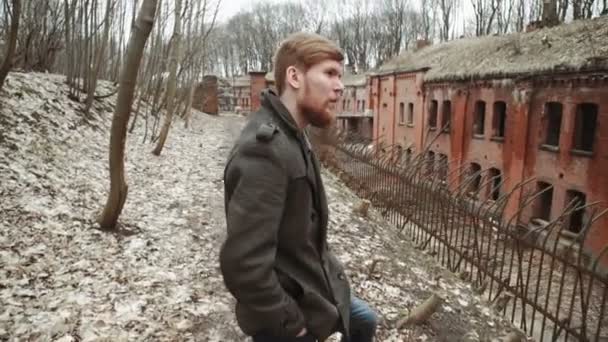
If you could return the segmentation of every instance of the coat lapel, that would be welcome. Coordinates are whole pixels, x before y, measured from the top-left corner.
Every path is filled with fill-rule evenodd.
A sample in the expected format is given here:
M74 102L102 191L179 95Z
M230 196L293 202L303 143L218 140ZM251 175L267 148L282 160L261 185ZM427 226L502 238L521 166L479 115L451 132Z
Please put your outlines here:
M321 242L326 243L327 228L328 222L328 209L327 200L322 180L320 173L320 165L313 151L311 149L311 157L314 170L314 174L316 186L316 195L317 209L319 212L319 216L320 222L319 227L321 235Z
M317 159L311 145L306 132L298 130L295 122L285 107L275 93L271 90L267 89L262 94L263 104L268 107L273 108L275 113L284 124L299 141L304 151L307 168L307 179L311 187L313 195L313 201L318 212L320 222L319 226L321 241L326 244L327 227L328 221L328 209L326 196L320 173L320 164Z

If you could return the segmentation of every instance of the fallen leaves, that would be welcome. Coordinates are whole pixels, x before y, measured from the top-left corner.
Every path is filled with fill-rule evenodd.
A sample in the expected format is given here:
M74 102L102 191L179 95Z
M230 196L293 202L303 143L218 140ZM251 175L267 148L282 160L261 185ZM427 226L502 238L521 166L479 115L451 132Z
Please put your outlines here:
M401 319L397 322L396 327L398 329L411 325L421 324L427 321L438 309L443 301L441 297L434 292L430 297L421 304L413 309L407 316Z
M144 119L127 141L127 180L130 190L120 222L126 235L100 232L93 221L103 204L108 186L107 153L111 113L115 96L96 101L88 123L82 122L82 105L68 99L63 76L11 73L9 84L1 95L0 120L2 131L0 144L0 273L0 339L75 341L111 340L198 341L243 341L247 338L238 330L233 311L233 299L225 289L218 267L218 253L225 232L222 175L226 155L245 120L240 116L211 117L196 112L190 130L175 125L162 157L150 157L148 144L142 144ZM378 341L437 340L445 331L459 338L474 329L482 336L500 336L511 327L494 315L465 282L446 272L437 278L435 261L408 242L370 206L359 211L352 209L363 203L333 175L324 171L323 175L330 203L330 244L347 269L353 292L367 300L383 320L378 332ZM444 303L426 323L415 329L395 329L402 308L412 309L433 291L443 298ZM101 93L110 93L113 87L101 81Z

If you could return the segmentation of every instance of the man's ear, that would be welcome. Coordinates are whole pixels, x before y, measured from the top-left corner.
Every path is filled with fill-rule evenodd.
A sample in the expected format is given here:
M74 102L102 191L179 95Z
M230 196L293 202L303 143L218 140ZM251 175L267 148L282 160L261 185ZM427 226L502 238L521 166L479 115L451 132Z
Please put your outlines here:
M289 66L286 71L287 82L291 87L295 89L299 89L301 85L301 78L302 76L298 69L294 66Z

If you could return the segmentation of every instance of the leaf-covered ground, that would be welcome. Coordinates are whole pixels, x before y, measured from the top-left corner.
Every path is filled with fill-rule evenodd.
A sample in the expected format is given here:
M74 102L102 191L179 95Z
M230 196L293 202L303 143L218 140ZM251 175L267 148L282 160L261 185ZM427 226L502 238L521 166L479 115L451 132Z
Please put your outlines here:
M180 120L175 121L161 157L151 155L152 145L143 141L145 124L141 119L134 132L128 136L126 161L129 192L118 234L98 231L95 219L105 202L109 187L108 156L109 130L115 96L97 101L89 118L82 114L83 105L68 99L64 77L59 75L11 73L0 99L0 341L243 341L247 339L238 329L232 311L233 300L225 289L218 268L218 253L225 231L222 173L226 156L245 119L234 115L210 116L196 111L191 127L186 130ZM473 293L469 285L445 270L403 238L374 211L367 219L352 213L359 200L333 174L323 172L330 203L330 245L345 264L355 293L370 302L382 318L377 341L483 341L500 339L514 329ZM395 330L396 320L434 293L441 295L445 302L428 322L415 328ZM106 94L115 90L111 84L103 82L97 93ZM369 274L370 264L379 259L373 273Z

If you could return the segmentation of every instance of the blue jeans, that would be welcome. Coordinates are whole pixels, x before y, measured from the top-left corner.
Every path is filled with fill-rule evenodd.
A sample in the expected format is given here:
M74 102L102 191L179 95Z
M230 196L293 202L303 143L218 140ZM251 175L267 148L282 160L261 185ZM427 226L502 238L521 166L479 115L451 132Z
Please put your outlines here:
M378 316L369 306L366 302L354 296L351 296L350 319L350 339L346 339L345 334L342 338L341 342L372 342L374 338L378 321Z
M377 315L369 306L366 302L356 297L351 296L350 321L350 339L347 339L344 333L341 342L372 342L375 335L378 319ZM296 337L289 339L283 339L263 334L259 334L252 337L254 342L316 342L316 339L310 334L300 337Z

